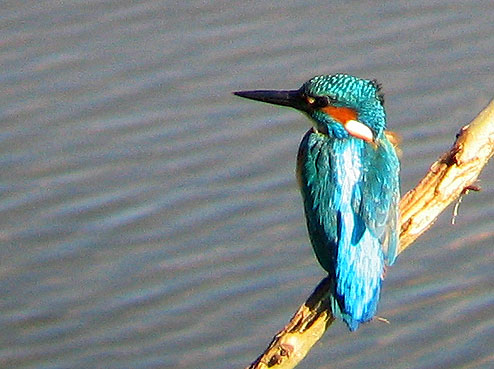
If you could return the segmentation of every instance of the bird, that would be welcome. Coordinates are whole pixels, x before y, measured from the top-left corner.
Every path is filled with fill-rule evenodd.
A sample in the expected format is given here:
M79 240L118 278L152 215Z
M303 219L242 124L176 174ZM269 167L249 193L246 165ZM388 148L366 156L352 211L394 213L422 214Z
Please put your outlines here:
M295 108L309 117L313 125L302 138L297 157L297 177L302 196L309 237L316 257L331 279L329 299L333 315L343 320L351 331L357 330L360 325L373 319L376 314L386 267L392 265L396 258L399 238L398 225L398 204L400 196L399 161L394 144L388 138L385 131L387 124L381 85L375 80L369 80L342 73L328 75L317 75L295 90L257 90L232 92L237 96L267 103Z

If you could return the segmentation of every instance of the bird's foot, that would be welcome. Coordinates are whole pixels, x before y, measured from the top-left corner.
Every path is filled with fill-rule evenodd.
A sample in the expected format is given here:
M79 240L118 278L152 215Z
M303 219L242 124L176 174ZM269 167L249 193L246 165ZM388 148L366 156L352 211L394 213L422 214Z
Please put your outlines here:
M381 280L384 280L386 276L387 270L387 266L385 265L384 264L383 269L381 276Z

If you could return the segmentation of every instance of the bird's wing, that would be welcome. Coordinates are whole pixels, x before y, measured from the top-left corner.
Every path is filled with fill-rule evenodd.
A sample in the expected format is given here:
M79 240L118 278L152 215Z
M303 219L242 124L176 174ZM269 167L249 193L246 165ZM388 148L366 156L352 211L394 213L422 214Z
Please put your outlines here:
M379 238L387 264L391 265L394 261L396 257L398 241L398 214L399 190L399 162L392 144L383 136L376 146L366 145L363 150L364 165L366 169L363 173L361 185L354 191L361 191L360 195L354 196L355 200L352 205L355 212L361 216L366 227L375 237Z
M297 163L297 176L303 198L308 230L315 253L322 267L331 274L334 275L338 236L337 204L334 197L341 191L337 187L333 177L334 170L330 152L327 148L328 142L323 136L311 129L305 135L300 145Z

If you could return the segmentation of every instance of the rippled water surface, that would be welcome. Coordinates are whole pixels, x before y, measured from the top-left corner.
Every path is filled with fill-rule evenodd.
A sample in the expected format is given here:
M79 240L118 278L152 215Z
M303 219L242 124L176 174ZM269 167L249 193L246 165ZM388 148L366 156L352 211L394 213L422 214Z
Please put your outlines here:
M0 15L0 152L0 368L243 368L258 356L324 275L311 252L294 172L298 143L309 126L307 119L295 111L244 101L231 95L233 90L263 88L295 89L315 74L345 72L379 80L384 86L390 128L403 136L402 181L403 192L413 187L436 158L451 145L459 128L472 119L494 96L494 5L493 1L208 1L4 1ZM299 367L310 368L494 368L494 222L494 170L491 163L481 175L482 192L464 197L455 226L451 225L451 208L389 270L378 312L392 324L373 322L350 334L342 323L334 324Z

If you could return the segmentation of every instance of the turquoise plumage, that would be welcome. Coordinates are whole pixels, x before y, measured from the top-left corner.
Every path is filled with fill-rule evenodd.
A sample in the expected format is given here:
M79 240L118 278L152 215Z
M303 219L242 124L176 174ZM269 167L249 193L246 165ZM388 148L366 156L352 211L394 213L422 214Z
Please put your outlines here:
M239 96L275 104L293 107L306 113L312 119L313 127L305 135L300 145L297 163L297 175L303 198L309 235L318 261L332 278L331 303L335 316L342 318L353 332L360 324L371 320L376 313L385 266L393 263L396 257L398 238L399 163L393 146L384 133L386 126L386 117L379 85L375 82L343 74L316 76L295 91L255 91L235 92Z

